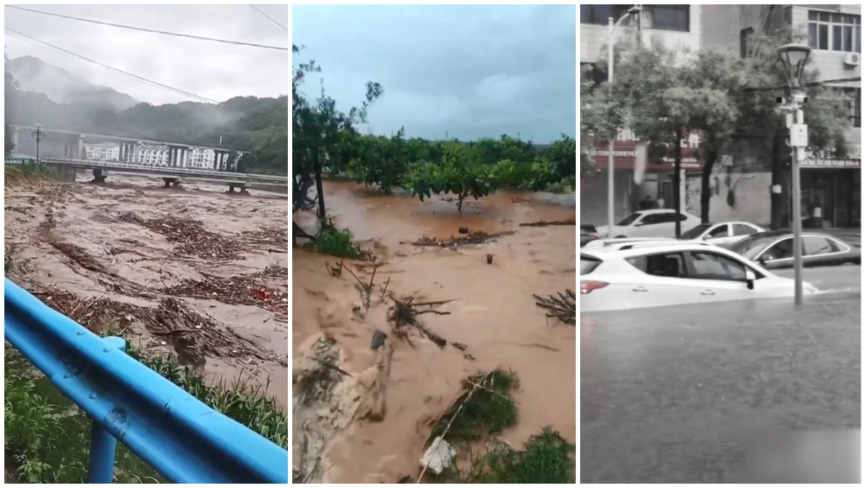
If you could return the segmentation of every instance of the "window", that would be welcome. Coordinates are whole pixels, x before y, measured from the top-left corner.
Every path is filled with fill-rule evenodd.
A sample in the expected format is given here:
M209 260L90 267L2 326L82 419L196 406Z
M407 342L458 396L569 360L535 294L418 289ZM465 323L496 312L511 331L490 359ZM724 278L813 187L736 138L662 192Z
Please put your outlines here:
M663 277L684 278L688 277L683 255L680 253L672 253L668 254L662 254L639 256L625 259L632 265L641 271L649 275Z
M647 5L643 8L650 13L647 15L643 15L642 21L643 21L642 27L653 29L689 32L689 23L690 5ZM650 16L650 25L647 25L647 21Z
M826 238L820 237L805 237L803 240L803 249L802 256L816 256L835 252L835 248Z
M611 16L616 23L633 5L581 5L580 14L580 22L583 24L608 25L608 20Z
M715 253L693 252L690 254L695 271L695 278L700 279L735 281L746 281L746 272L743 264L737 262L727 257Z
M751 27L747 27L749 28L742 29L740 33L740 50L741 58L746 58L751 55L750 48L750 43L752 42L753 38L754 29Z
M580 259L580 276L589 274L595 270L602 262L601 260L587 256L582 256Z
M808 18L808 43L811 48L816 49L849 52L861 52L861 16L855 15L814 11L809 11Z
M748 236L757 233L756 229L750 226L742 224L733 224L733 236Z
M793 258L793 238L788 238L776 244L761 256L766 260L772 260Z
M716 227L709 232L709 237L713 238L722 237L728 237L728 224L723 224Z

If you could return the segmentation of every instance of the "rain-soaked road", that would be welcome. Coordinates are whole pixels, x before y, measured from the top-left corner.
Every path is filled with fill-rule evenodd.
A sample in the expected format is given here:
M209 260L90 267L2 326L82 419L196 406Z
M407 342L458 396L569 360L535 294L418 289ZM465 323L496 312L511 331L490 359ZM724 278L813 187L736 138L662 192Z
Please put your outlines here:
M656 309L652 312L634 311L581 315L581 397L580 482L614 482L851 481L858 464L858 430L860 426L860 295L858 291L825 293L808 297L798 311L790 300L772 300ZM782 470L770 479L746 473L751 460L767 467L774 463L750 450L758 438L777 444L758 451L765 456L776 454ZM818 440L829 459L807 458L795 450L805 443L780 434ZM816 279L828 271L808 270ZM776 437L767 435L770 429L782 429Z

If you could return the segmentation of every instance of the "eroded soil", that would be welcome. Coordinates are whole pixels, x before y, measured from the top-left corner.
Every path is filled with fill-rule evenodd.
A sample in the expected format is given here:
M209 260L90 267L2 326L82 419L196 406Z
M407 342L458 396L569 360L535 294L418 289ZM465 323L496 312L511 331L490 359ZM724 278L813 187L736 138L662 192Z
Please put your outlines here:
M501 440L515 448L548 425L574 444L576 439L576 364L575 327L546 316L546 311L536 306L534 295L547 296L575 287L575 227L570 225L520 226L524 223L575 221L575 196L500 194L468 203L459 215L454 203L437 199L422 203L406 196L385 196L351 183L325 182L327 211L339 227L349 227L364 247L376 255L380 264L345 261L300 249L293 249L293 476L295 481L342 483L415 481L421 469L419 463L433 424L462 390L462 380L474 374L499 368L516 372L521 384L514 394L519 412L518 425L502 433ZM292 218L309 232L315 231L314 217L308 212L297 212ZM435 305L417 305L415 318L397 303L411 300L415 304L455 300ZM406 325L412 317L425 327ZM425 329L446 341L440 345Z
M109 185L91 185L83 174L74 184L39 184L5 188L5 241L12 268L6 275L40 299L98 333L109 327L124 329L137 340L175 355L180 363L202 370L210 379L231 381L241 376L248 381L268 386L268 392L287 407L287 199L275 194L251 191L250 195L227 195L224 187L193 183L182 189L164 189L159 179L112 175Z

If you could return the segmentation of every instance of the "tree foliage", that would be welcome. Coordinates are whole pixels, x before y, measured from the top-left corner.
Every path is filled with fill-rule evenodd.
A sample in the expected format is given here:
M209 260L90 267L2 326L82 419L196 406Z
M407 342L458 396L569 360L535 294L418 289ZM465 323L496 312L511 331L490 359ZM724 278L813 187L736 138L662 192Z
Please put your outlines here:
M778 45L800 39L798 33L778 39L766 37L756 39L752 57L744 60L731 51L717 50L689 51L683 48L667 48L657 36L646 44L629 35L615 45L615 81L612 85L612 101L607 100L604 90L594 90L593 97L582 109L582 137L588 127L605 137L617 126L627 127L649 143L649 158L673 157L680 161L680 143L693 129L704 132L700 148L705 165L702 177L702 219L708 221L710 193L710 177L715 163L722 154L729 153L743 140L760 141L769 153L774 153L774 144L787 134L775 98L784 95L783 91L749 89L786 86L785 72L776 52ZM828 87L807 88L809 98L823 101L804 106L805 121L809 126L809 150L840 155L846 152L847 115L842 104L834 101ZM802 83L816 81L820 74L809 66ZM583 147L582 169L590 164ZM679 201L676 185L675 203Z

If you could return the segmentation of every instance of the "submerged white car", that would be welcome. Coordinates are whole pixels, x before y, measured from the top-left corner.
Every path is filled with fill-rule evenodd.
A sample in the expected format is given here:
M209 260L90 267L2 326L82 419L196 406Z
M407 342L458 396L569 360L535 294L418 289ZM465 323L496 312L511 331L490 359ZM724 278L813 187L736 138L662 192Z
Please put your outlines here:
M608 226L596 227L600 238L620 238L653 237L675 238L675 221L680 219L682 233L702 223L700 218L682 212L678 214L672 209L655 209L639 211L631 214L619 222L610 230Z
M582 252L580 256L580 310L584 313L739 300L791 297L795 294L794 280L777 276L738 255L723 248L695 243L676 243L669 245L642 246L613 252ZM817 288L808 283L803 283L805 295L819 292Z
M752 223L746 222L721 222L719 223L713 223L701 224L683 233L680 239L685 240L701 241L723 246L734 243L745 237L761 233L766 232L766 229Z

